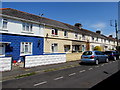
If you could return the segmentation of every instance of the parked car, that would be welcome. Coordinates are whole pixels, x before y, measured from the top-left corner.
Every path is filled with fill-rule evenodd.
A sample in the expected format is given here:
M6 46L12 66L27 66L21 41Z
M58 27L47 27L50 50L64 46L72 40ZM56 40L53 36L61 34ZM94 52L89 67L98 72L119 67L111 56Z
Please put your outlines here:
M120 53L117 51L105 51L104 54L108 55L108 59L111 60L116 60L120 59Z
M81 58L81 62L84 63L95 63L96 65L100 63L98 62L107 62L108 64L109 61L108 56L103 53L100 51L86 51L82 54Z

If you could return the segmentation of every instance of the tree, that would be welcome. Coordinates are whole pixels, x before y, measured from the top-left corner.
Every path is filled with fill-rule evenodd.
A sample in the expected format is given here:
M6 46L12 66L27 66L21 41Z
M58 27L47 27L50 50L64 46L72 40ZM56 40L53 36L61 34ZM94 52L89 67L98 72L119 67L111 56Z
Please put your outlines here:
M94 50L98 51L102 51L102 50L100 46L96 46L95 45Z

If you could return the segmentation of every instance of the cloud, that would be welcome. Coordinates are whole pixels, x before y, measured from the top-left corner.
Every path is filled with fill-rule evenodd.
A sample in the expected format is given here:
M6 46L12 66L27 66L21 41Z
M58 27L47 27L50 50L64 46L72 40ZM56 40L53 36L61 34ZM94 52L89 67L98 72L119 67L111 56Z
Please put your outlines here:
M98 22L100 23L92 24L91 27L99 30L100 30L104 29L106 26L107 25L103 22Z

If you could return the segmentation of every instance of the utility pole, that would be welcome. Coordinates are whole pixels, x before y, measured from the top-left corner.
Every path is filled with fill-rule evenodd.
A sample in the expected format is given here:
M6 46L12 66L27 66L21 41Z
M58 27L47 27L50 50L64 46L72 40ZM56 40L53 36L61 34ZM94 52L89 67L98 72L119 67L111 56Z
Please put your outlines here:
M117 48L119 44L117 43L119 43L118 40L118 27L117 20L115 20L115 25L112 24L112 20L110 20L110 26L116 27L115 28L116 36L117 46Z
M117 21L118 20L115 20L115 25L116 35L117 45L118 47L118 29L117 26L118 28Z

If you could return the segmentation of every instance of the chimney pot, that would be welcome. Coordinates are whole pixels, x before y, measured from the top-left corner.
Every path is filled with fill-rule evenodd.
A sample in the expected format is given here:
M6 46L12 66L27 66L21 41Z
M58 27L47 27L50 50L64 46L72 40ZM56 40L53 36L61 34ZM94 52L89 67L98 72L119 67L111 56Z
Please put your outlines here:
M112 38L114 36L110 35L108 36Z
M96 33L101 34L101 31L97 30L99 31L96 31Z

